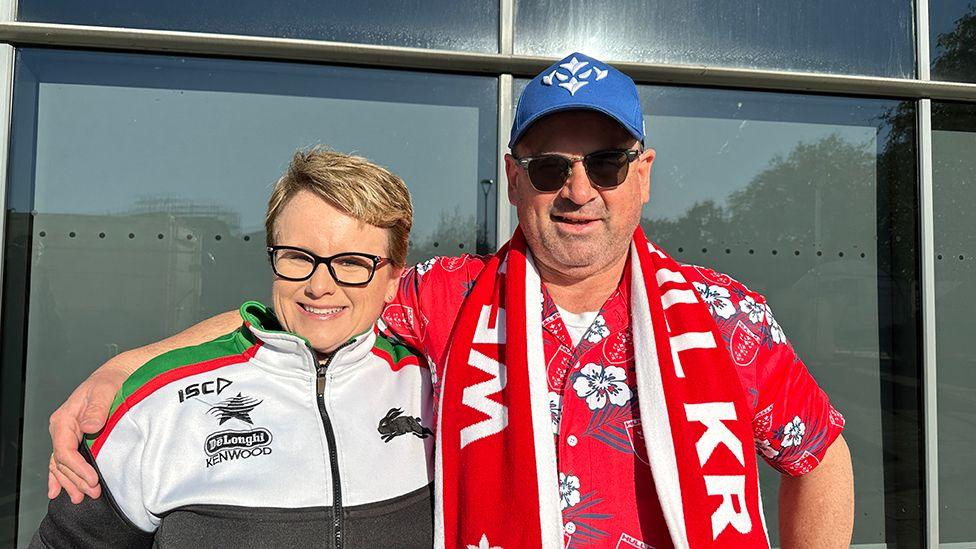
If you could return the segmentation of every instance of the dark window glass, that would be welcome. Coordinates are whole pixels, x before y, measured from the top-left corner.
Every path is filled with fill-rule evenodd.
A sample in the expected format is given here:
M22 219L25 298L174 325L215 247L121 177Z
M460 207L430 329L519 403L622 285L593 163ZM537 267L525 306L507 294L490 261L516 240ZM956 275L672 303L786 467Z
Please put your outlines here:
M122 2L111 0L93 0L82 2L67 0L21 0L18 5L18 20L28 21L263 36L485 52L497 52L498 32L498 3L494 2L436 0L387 2L380 0L367 0L358 2L285 0L272 3L250 0L229 3L176 0L164 2L141 0Z
M921 469L917 345L915 108L910 102L663 87L641 87L649 145L657 151L651 178L651 201L645 209L643 225L649 236L682 262L707 266L728 274L766 296L776 318L798 354L847 421L845 436L853 455L856 495L855 544L893 544L899 547L920 546ZM778 545L777 473L764 465L760 466L765 511L774 546Z
M939 103L933 103L933 155L935 275L937 338L938 441L940 542L964 547L976 545L976 498L976 479L973 475L976 446L976 362L972 349L974 331L972 318L976 303L976 294L972 289L976 284L976 218L972 213L976 190L976 106Z
M940 0L929 2L931 74L933 79L951 81L976 82L976 49L973 44L976 39L976 5L970 0Z
M9 206L4 304L2 477L5 533L18 518L20 543L28 541L46 507L46 471L50 447L46 427L48 415L93 368L122 350L161 338L210 315L234 308L247 298L268 299L272 277L265 249L264 213L271 188L296 149L323 142L337 151L361 154L402 176L414 194L415 214L411 260L494 248L495 185L483 187L480 181L497 177L497 78L192 58L24 49L18 53L8 202ZM10 516L19 490L19 517ZM23 439L17 435L23 411Z
M558 1L516 1L515 52L520 54L560 56L576 50L602 59L871 75L911 78L915 72L913 8L911 0L878 0L851 2L824 0L785 2L777 0L747 0L743 2L717 2L706 0L691 0L636 2L587 0Z

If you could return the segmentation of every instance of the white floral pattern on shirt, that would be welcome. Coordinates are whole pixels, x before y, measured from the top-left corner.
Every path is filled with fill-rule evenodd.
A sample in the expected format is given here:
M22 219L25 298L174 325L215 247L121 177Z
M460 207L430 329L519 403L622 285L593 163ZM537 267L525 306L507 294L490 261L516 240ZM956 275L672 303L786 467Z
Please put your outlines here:
M765 303L757 302L755 298L746 294L739 303L739 308L742 313L746 314L750 322L754 324L761 324L761 331L776 345L787 343L787 339L783 330L774 317L770 307Z
M596 410L604 408L609 400L612 405L623 406L633 397L631 391L626 382L626 371L622 368L614 366L605 366L593 363L588 363L580 371L573 384L573 388L578 396L584 399L591 410Z
M783 438L781 446L784 447L796 446L800 444L805 432L805 425L798 416L795 416L793 420L784 426L783 431Z
M436 263L438 258L432 258L416 265L416 271L418 275L422 276L432 269Z
M580 482L578 477L559 472L559 489L561 508L564 509L574 506L580 502Z
M562 396L555 392L551 391L548 393L549 399L549 409L553 432L555 435L559 435L559 427L562 408Z
M739 304L740 310L747 315L750 321L754 324L758 324L762 322L765 316L766 307L764 304L760 304L751 296L745 295Z
M725 319L729 318L737 311L732 303L730 293L728 289L720 286L708 285L696 281L692 283L700 295L702 299L709 308L711 313Z
M610 331L602 314L598 314L584 335L584 339L589 342L594 344L599 342L610 335Z
M773 316L772 312L768 305L763 305L765 309L765 313L769 324L769 329L770 335L774 343L778 344L782 344L786 342L786 337L781 327Z

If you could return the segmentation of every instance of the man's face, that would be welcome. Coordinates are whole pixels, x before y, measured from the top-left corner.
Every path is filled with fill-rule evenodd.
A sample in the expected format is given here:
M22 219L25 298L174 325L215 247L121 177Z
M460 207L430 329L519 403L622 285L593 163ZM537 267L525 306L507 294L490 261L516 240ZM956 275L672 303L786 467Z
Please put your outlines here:
M544 274L554 272L578 280L621 264L627 254L633 232L639 224L642 207L649 199L649 175L655 152L649 149L629 165L627 179L614 189L603 190L592 186L581 162L573 163L571 176L559 191L552 193L541 193L534 189L524 168L510 155L505 156L509 199L516 208L519 222L531 251ZM535 123L517 144L515 153L520 157L557 153L569 156L581 156L599 150L636 148L638 142L624 128L605 115L591 111L579 110L552 114Z

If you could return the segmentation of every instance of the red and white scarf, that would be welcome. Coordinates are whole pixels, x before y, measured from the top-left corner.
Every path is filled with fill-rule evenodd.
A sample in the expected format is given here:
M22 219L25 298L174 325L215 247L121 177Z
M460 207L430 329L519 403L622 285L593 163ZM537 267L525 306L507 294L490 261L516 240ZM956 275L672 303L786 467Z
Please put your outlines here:
M487 264L461 308L443 372L440 400L436 470L435 548L562 548L564 538L542 342L542 300L540 279L520 230ZM710 313L673 259L650 244L638 227L631 246L631 313L640 414L647 453L660 502L674 547L769 547L761 506L750 417L741 386Z

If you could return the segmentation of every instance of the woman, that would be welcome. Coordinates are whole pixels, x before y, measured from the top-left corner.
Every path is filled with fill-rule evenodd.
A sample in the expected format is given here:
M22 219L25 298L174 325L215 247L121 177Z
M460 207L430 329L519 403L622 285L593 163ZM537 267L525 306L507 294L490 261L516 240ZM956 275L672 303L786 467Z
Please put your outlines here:
M386 303L392 300L406 257L413 208L405 184L392 173L361 158L316 149L298 153L274 189L266 216L268 252L275 277L272 288L273 311L254 301L241 306L242 328L208 343L172 351L144 365L122 385L104 431L82 443L84 454L98 469L105 492L101 498L72 506L65 493L52 502L31 547L141 546L300 547L430 547L432 543L431 495L432 409L429 376L418 356L381 335L375 325Z

